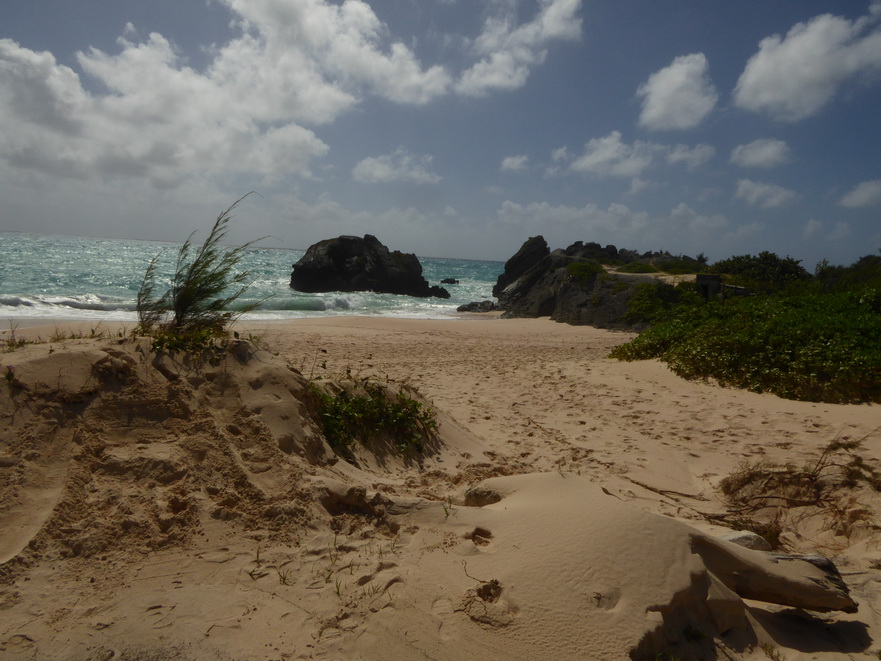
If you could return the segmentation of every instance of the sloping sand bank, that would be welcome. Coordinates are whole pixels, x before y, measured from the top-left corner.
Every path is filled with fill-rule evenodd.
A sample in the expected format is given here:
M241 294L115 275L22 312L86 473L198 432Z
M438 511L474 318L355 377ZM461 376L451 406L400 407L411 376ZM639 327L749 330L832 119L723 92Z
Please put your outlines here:
M146 340L72 340L32 346L4 355L0 433L0 659L496 659L529 658L579 659L673 658L856 658L877 651L881 551L877 529L878 493L861 482L817 506L757 511L755 517L781 516L785 551L832 556L850 592L807 561L780 561L717 539L732 509L718 491L719 481L749 461L813 463L834 437L866 438L860 455L868 464L879 465L878 407L801 403L679 380L658 363L621 364L604 356L629 335L534 320L414 321L347 317L239 329L242 336L259 335L257 346L244 342L213 365L153 355ZM359 448L352 464L337 458L321 437L315 399L307 382L366 377L410 383L441 411L439 435L419 458ZM801 597L822 613L744 599L748 576L790 601Z

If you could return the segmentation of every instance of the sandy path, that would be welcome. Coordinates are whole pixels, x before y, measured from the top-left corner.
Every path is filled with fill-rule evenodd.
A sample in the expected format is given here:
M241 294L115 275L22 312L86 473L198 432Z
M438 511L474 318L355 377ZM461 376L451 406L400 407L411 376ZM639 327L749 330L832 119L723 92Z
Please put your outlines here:
M632 338L633 334L559 324L545 319L505 320L492 317L457 321L399 320L348 317L335 319L315 319L249 328L308 375L343 374L382 376L409 382L485 441L498 462L523 462L535 470L561 469L585 473L657 503L649 508L693 518L674 501L635 483L694 496L685 502L710 512L717 507L716 483L745 461L800 462L817 456L824 445L840 434L858 438L869 434L881 424L879 407L798 402L680 379L657 361L626 363L606 358L613 347ZM881 460L881 437L868 438L867 455Z

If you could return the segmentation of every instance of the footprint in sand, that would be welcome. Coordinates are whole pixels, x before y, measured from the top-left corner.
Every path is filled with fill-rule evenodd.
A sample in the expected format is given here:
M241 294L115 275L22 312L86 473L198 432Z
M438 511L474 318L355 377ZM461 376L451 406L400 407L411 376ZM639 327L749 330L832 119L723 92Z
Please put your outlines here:
M482 547L488 546L492 542L493 536L492 532L485 528L479 526L465 535L466 539L470 539L475 545L475 546Z
M434 601L432 604L431 612L439 622L438 627L438 634L442 641L447 641L453 638L446 632L454 623L456 619L456 615L452 603L447 599L442 598Z

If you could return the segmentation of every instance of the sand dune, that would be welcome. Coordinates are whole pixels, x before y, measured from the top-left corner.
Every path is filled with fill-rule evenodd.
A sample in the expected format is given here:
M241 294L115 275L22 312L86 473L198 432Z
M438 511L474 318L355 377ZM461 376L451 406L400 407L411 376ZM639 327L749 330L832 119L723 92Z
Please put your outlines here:
M876 523L881 500L868 484L837 488L833 468L823 502L813 506L757 509L748 513L755 523L778 523L783 553L821 553L835 561L845 585L805 559L784 560L721 540L738 513L719 491L719 482L749 462L814 463L833 438L866 438L860 455L873 467L880 460L878 407L795 402L678 379L659 363L619 363L604 356L631 335L536 320L433 321L342 318L239 328L257 344L243 342L215 366L154 356L145 340L74 340L31 346L3 356L9 378L0 385L0 568L0 659L535 659L724 658L846 659L877 652L881 551ZM359 447L345 462L324 443L308 382L368 377L411 385L439 410L440 432L421 457Z

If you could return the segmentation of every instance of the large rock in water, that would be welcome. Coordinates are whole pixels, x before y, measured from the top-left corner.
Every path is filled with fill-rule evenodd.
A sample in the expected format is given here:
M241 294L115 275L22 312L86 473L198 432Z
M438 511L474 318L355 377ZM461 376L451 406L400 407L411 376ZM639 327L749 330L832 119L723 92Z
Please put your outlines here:
M309 293L335 291L368 291L424 297L450 298L449 292L442 287L429 285L422 275L422 267L415 255L390 250L374 236L368 234L362 238L354 236L342 236L313 244L306 253L293 267L290 286L296 290Z

